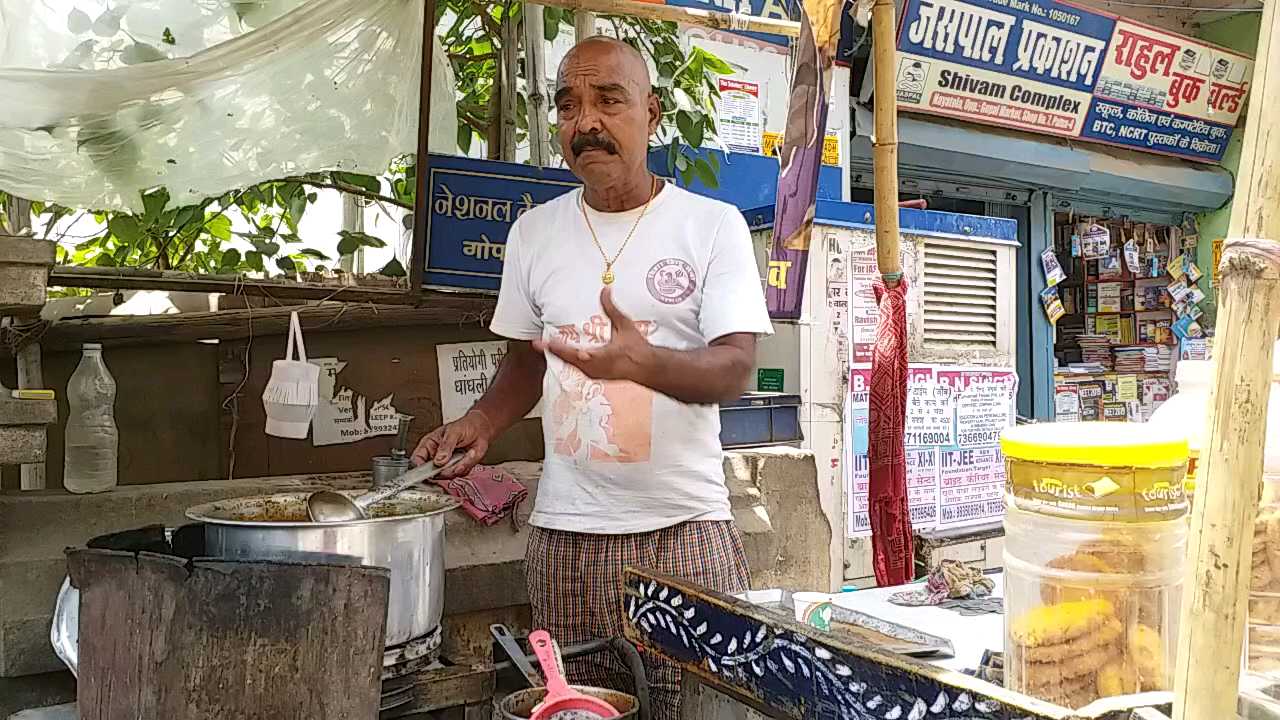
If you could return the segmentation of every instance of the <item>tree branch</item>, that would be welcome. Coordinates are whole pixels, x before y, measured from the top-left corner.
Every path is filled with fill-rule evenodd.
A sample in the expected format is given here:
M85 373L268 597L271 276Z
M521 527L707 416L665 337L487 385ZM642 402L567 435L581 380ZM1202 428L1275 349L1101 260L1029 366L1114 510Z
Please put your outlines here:
M326 182L308 178L295 176L283 179L287 181L299 182L309 186L336 190L375 201L389 203L413 211L413 205L396 199L343 183L335 181Z

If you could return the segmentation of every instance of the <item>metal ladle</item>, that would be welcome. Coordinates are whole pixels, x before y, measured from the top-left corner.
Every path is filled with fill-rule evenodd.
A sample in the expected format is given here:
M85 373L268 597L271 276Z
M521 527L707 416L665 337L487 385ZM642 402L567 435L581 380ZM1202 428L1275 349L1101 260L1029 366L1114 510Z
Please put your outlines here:
M353 499L343 494L330 490L316 491L307 497L307 510L310 521L324 523L347 522L367 519L369 507L431 478L460 461L465 456L465 452L457 452L442 467L430 462L414 468L381 486L364 493Z

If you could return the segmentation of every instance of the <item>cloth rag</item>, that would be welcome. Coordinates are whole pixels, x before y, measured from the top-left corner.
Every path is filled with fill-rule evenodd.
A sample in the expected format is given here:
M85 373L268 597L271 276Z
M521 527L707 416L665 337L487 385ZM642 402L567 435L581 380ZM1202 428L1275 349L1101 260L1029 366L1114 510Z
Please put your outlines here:
M518 507L528 497L528 490L511 474L497 468L488 466L476 466L466 476L446 479L437 478L432 481L460 503L465 512L483 525L492 526L509 515L515 524Z
M914 580L914 559L913 538L907 498L905 439L906 394L908 374L906 304L907 283L904 279L891 289L878 279L873 286L880 316L873 348L869 388L869 424L868 447L869 473L869 519L872 532L873 566L877 582L882 587L905 584Z
M931 571L923 589L906 591L894 594L888 599L891 603L907 606L918 606L929 605L942 606L950 601L988 598L994 589L994 582L980 571L956 560L944 560ZM962 611L976 609L977 606L954 603L951 607Z

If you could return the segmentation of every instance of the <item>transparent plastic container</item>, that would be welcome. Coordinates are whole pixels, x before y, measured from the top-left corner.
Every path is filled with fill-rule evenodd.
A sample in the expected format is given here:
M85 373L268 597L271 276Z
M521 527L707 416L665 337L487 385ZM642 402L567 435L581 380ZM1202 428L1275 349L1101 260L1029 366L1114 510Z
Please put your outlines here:
M1246 671L1269 682L1280 681L1280 473L1274 473L1268 462L1253 537L1249 600L1246 639ZM1269 417L1268 427L1280 422L1280 418ZM1273 385L1273 396L1280 390Z
M1187 454L1185 439L1138 423L1049 423L1010 428L1001 436L1007 467L1005 534L1005 685L1010 689L1066 707L1079 708L1099 698L1138 692L1170 689L1185 560L1187 504L1183 486Z
M1200 450L1206 442L1208 429L1207 425L1208 401L1214 366L1212 361L1181 360L1177 364L1175 374L1176 392L1154 411L1148 422L1163 429L1182 433L1188 441L1189 457L1185 485L1189 502L1193 502Z
M118 481L118 431L114 418L114 405L116 397L116 384L103 359L100 344L83 344L82 359L68 382L67 391L69 413L65 431L65 445L63 483L66 489L73 493L90 493L103 492L116 488Z

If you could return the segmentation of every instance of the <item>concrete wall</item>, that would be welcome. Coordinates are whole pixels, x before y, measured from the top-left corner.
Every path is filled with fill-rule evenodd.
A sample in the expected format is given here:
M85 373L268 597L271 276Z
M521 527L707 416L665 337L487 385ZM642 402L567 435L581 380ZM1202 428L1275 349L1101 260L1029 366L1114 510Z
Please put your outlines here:
M121 487L108 494L79 496L57 492L0 494L0 718L25 707L68 701L73 685L49 646L48 635L54 598L65 575L64 550L101 534L158 523L173 527L183 523L186 507L230 497L331 486L352 488L369 481L366 474L349 473L213 482L186 482ZM725 465L735 514L753 572L753 587L825 588L831 569L827 548L839 523L824 516L818 496L816 468L811 454L791 449L763 450L726 454ZM507 522L483 528L458 511L447 517L446 650L471 655L488 651L487 627L493 621L509 622L518 629L528 629L523 563L532 499L521 506L519 527ZM514 461L503 465L536 493L540 464Z

